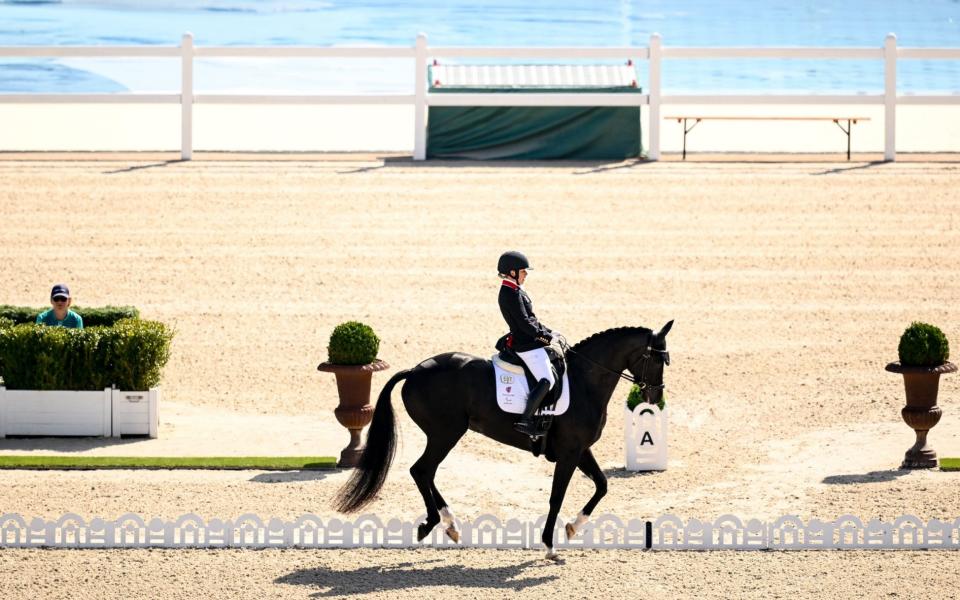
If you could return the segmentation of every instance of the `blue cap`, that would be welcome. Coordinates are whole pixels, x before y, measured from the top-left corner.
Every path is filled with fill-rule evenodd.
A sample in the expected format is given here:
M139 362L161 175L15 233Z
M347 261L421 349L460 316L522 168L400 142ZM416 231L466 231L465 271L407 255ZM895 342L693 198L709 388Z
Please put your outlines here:
M51 293L51 299L58 297L63 297L70 298L70 292L68 287L64 284L57 284L53 286Z

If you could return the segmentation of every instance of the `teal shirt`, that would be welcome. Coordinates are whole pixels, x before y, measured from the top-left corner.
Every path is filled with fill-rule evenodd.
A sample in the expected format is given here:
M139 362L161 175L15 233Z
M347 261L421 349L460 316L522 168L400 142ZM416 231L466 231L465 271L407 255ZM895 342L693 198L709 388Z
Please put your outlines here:
M83 329L83 322L82 317L73 311L68 309L66 317L62 321L57 320L54 309L49 309L37 315L36 323L49 326L60 326L70 328Z

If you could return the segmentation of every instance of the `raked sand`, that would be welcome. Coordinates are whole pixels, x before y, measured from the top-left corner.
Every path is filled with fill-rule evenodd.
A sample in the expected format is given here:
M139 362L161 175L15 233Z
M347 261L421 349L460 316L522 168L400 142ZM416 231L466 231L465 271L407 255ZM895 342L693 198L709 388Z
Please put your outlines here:
M884 371L905 325L917 319L938 323L952 340L960 340L958 254L960 237L957 161L894 163L435 163L349 155L314 161L217 160L181 163L144 157L53 161L25 155L0 159L0 303L41 305L53 281L67 281L80 305L130 304L177 329L172 359L165 372L159 440L2 440L0 453L65 451L92 454L337 454L348 436L332 417L337 400L333 377L317 372L331 328L347 318L368 321L382 337L381 355L396 370L448 349L486 356L504 327L496 305L495 259L504 248L521 247L537 266L527 283L540 318L572 341L620 324L658 327L676 318L668 343L674 363L665 371L671 414L669 470L636 476L623 471L623 384L616 390L605 435L593 448L611 486L596 512L643 519L665 514L704 519L726 514L767 519L786 514L830 520L845 513L888 520L907 512L923 519L960 517L960 473L895 470L914 435L900 419L902 380ZM568 552L564 566L544 564L541 551L423 551L0 551L0 587L7 597L394 597L534 595L692 597L954 597L959 585L953 552L678 553ZM66 512L114 518L125 512L169 519L192 511L210 520L248 513L285 519L308 512L333 517L329 501L347 473L179 472L6 472L0 472L0 512L55 519ZM534 519L547 510L551 464L469 433L441 467L437 483L458 516ZM382 516L414 519L424 508L407 470L423 448L423 436L400 408L401 449L380 499L370 509ZM941 456L960 456L960 380L948 375L941 381L942 420L929 437ZM593 490L589 480L575 476L561 515L575 515ZM375 375L375 392L390 372Z

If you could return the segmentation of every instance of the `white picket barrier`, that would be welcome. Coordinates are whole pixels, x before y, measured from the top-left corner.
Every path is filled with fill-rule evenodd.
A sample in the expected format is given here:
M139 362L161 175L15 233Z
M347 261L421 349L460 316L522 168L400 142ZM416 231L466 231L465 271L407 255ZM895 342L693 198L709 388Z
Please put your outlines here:
M506 520L485 513L472 521L455 519L462 532L459 544L446 537L440 525L421 543L416 542L416 528L423 516L410 523L393 518L385 522L375 515L363 515L352 521L307 514L290 521L245 514L235 519L214 519L207 521L192 513L167 521L128 513L111 522L98 517L88 521L76 514L69 513L56 520L31 519L15 514L0 515L0 548L352 548L471 547L525 550L540 548L545 515L534 521ZM652 520L626 519L606 514L592 517L573 539L567 539L561 528L562 518L553 535L557 549L714 550L960 550L960 518L949 521L933 519L927 522L906 514L889 523L874 519L865 523L851 514L826 522L815 519L805 523L796 516L786 516L767 522L724 515L714 521L684 520L669 514Z
M667 469L667 451L668 411L666 407L661 411L657 405L642 403L635 407L632 411L624 405L626 460L626 469L630 471L661 471Z

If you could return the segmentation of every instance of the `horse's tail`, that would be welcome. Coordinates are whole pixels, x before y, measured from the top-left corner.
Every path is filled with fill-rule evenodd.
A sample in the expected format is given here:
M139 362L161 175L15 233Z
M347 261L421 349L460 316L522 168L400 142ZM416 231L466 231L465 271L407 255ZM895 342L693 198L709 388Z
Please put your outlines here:
M395 419L391 401L391 394L395 385L409 375L412 370L404 370L395 374L386 384L379 395L366 440L366 445L358 464L350 478L337 493L333 505L339 512L348 513L358 511L368 504L379 491L384 483L396 450L396 432Z

